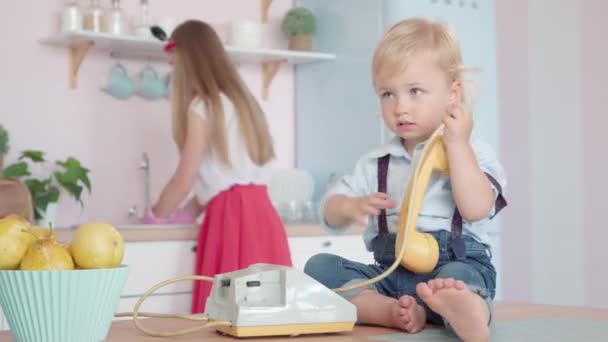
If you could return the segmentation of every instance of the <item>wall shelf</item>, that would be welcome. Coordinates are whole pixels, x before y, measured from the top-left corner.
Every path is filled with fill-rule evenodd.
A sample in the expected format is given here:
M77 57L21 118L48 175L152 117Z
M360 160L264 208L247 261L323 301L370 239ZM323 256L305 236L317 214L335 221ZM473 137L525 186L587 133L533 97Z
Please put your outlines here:
M163 43L153 38L145 38L134 36L118 36L106 33L97 33L85 31L78 31L67 33L60 33L40 40L42 44L70 49L70 88L76 88L79 68L90 49L109 52L112 56L127 57L143 57L156 60L163 60L167 58L163 50ZM270 85L282 62L294 65L305 63L310 63L335 60L336 56L332 54L324 53L274 49L250 49L234 47L226 45L226 49L234 63L260 63L262 67L263 78L262 90L264 99L267 99Z

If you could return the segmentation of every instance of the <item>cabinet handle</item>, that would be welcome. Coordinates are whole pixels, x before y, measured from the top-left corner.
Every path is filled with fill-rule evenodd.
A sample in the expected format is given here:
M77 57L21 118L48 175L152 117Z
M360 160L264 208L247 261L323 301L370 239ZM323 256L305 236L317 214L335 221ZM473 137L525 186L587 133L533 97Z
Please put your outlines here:
M191 250L194 254L195 253L197 252L197 245L196 245L192 247Z
M330 247L332 244L332 242L330 241L324 241L322 244L323 247Z

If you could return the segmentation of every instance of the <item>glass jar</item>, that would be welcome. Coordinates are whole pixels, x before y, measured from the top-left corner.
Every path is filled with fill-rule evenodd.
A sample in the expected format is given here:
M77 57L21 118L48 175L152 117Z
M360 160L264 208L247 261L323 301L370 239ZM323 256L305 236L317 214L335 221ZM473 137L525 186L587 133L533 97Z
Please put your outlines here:
M84 16L84 29L88 31L95 32L105 32L106 30L104 16L104 12L103 8L99 5L99 0L91 0L89 6L86 10Z
M141 26L151 26L152 24L152 20L149 11L149 1L147 0L141 0L140 3L140 14L138 20L138 25Z
M146 38L154 38L150 30L151 25L153 25L149 10L149 0L140 0L140 12L135 21L135 35Z
M66 5L63 10L62 15L62 32L70 32L82 30L83 26L83 19L81 10L76 0L70 0Z
M109 33L117 35L122 35L127 34L127 27L125 16L120 6L120 0L112 0L112 6L108 14L107 18L107 22L106 26Z

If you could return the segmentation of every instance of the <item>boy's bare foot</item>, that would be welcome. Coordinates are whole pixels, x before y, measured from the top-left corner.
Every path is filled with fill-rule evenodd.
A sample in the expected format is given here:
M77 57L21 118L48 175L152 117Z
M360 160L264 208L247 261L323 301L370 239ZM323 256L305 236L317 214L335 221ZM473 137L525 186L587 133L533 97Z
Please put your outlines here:
M490 332L488 325L489 321L489 309L485 300L477 294L470 291L462 281L458 281L451 279L434 279L426 283L421 283L416 286L417 293L424 302L434 311L443 317L450 325L458 336L465 342L489 342Z
M426 312L416 301L413 297L405 295L398 299L393 305L393 318L394 326L410 333L416 333L420 331L424 328L426 321Z
M382 295L374 291L368 290L364 290L350 301L356 305L358 321L364 323L385 326L385 327L396 328L411 333L416 333L420 331L424 328L426 321L426 314L423 307L419 306L413 297L409 296L402 296L399 300Z

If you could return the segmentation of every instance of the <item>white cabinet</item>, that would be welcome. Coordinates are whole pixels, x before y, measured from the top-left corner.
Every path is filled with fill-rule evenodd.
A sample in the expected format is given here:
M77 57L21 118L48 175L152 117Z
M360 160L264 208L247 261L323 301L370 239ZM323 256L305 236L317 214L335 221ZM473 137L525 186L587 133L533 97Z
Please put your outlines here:
M125 286L123 290L123 296L141 295L154 285L170 278L193 274L195 255L193 248L197 243L194 241L156 241L152 242L130 242L125 244L125 255L123 263L130 266L129 275ZM158 290L156 293L160 294L164 293L189 292L192 286L190 280L178 283L172 284Z
M295 269L303 270L305 264L308 259L313 256L320 253L329 253L338 255L345 258L367 264L373 263L373 255L365 249L362 236L358 235L350 235L330 236L298 237L290 237L289 242L292 258L293 265Z
M116 312L131 312L142 294L154 285L170 278L194 274L195 253L193 249L196 245L196 241L155 241L153 242L129 242L125 244L125 255L123 263L130 266L129 275L119 303ZM333 253L349 259L366 263L373 263L372 254L366 252L361 235L343 235L335 236L289 237L289 242L293 263L295 268L302 270L307 260L314 255L320 253ZM179 282L160 289L147 299L140 311L164 313L190 313L192 281Z
M189 313L191 305L191 293L180 293L176 294L167 294L152 296L148 298L140 308L140 312L177 313ZM117 308L117 312L131 312L140 297L133 297L121 298Z
M195 241L156 241L152 242L129 242L125 244L125 256L122 264L129 265L129 275L119 303L116 312L131 312L142 294L157 284L168 279L193 274L195 255L193 248L196 244ZM160 289L147 299L140 311L164 313L190 313L190 304L192 281L184 281L168 285Z
M140 308L138 312L146 312L172 314L185 314L190 313L191 305L191 292L186 293L164 294L158 295L154 295L147 298ZM136 303L137 303L141 296L134 296L132 297L124 297L120 299L116 312L132 312ZM130 319L130 317L125 317L123 318L115 318L118 320Z
M195 241L157 241L153 242L131 242L125 244L125 257L123 263L130 266L129 276L123 291L123 298L139 296L154 285L170 278L192 274L194 270L195 253L193 249L196 245ZM302 270L307 260L314 255L320 253L330 253L339 255L345 258L364 263L373 263L373 255L366 250L361 235L328 235L321 236L289 237L288 241L294 267ZM179 283L172 284L158 290L154 295L166 294L187 293L191 291L192 285L191 280Z

